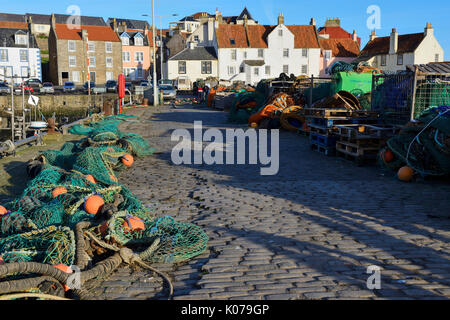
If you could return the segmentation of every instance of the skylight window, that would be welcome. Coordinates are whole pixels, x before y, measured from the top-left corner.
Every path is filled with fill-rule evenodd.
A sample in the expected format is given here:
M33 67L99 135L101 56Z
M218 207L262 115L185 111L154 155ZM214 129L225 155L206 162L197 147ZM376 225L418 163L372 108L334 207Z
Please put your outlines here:
M231 38L233 39L230 39L230 41L231 45L235 45L236 44L235 39Z

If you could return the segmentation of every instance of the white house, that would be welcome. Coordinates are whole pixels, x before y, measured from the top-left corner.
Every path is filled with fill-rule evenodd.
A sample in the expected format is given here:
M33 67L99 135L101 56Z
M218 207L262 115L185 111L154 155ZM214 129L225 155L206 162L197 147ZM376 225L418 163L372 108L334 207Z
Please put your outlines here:
M423 33L399 35L395 27L389 37L377 37L375 31L373 31L369 42L362 51L358 60L366 61L371 65L380 69L386 72L395 72L405 70L408 65L412 65L425 64L433 62L442 62L444 58L444 51L434 35L434 30L431 24L427 23L426 27Z
M216 32L219 68L219 79L233 81L239 80L249 84L254 85L263 79L277 78L282 72L288 75L320 76L320 58L321 52L316 27L312 25L284 25L284 16L280 14L277 26L259 25L249 25L245 23L241 25L233 25L217 24Z
M11 79L15 84L21 83L24 80L30 78L36 78L42 81L41 62L41 55L34 36L24 29L0 28L0 81L6 81L10 83Z
M198 46L194 43L190 41L188 48L187 48L169 59L167 64L168 66L168 78L171 80L176 80L180 77L187 77L192 83L200 79L205 80L211 77L218 78L218 63L215 47L206 47Z

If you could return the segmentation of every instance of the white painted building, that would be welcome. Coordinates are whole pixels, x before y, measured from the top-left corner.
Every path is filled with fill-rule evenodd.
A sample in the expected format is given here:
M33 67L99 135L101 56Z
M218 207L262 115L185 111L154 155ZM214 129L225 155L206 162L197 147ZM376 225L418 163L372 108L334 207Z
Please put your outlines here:
M423 33L399 35L395 27L389 37L377 37L375 30L372 34L369 42L362 51L358 60L366 61L371 65L380 69L386 72L396 72L406 70L407 65L412 65L425 64L433 62L440 62L444 61L444 51L436 38L434 34L434 30L431 24L428 23Z
M4 81L11 82L11 77L13 77L13 81L16 85L29 78L36 78L42 81L41 62L41 57L40 50L37 46L36 41L33 35L27 34L28 30L18 29L0 28L0 81Z

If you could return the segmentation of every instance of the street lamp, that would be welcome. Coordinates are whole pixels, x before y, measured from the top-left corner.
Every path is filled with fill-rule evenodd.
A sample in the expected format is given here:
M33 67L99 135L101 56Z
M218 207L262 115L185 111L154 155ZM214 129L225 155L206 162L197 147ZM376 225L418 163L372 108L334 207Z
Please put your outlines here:
M155 37L156 33L155 18L155 14L154 0L152 0L152 27L153 49L153 86L154 106L157 106L159 103L159 98L157 95L157 87L156 89L157 84L156 77L157 79L156 68L156 41ZM171 15L162 16L158 16L161 20L161 32L160 30L161 38L161 44L162 42L161 49L161 78L163 78L162 74L163 72L162 68L163 64L163 51L162 30L162 17L178 16L178 14L173 14ZM150 16L146 14L145 14L142 15L148 17Z

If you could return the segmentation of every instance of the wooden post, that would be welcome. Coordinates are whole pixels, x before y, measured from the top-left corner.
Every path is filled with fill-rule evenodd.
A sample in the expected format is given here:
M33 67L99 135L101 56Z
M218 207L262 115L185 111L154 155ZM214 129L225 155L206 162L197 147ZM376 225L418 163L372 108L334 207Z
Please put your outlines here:
M413 86L411 111L410 118L411 121L414 120L415 112L416 93L417 91L417 80L418 76L417 71L417 66L414 72Z

